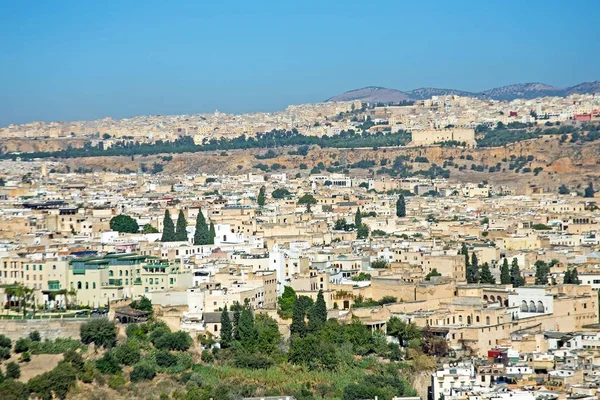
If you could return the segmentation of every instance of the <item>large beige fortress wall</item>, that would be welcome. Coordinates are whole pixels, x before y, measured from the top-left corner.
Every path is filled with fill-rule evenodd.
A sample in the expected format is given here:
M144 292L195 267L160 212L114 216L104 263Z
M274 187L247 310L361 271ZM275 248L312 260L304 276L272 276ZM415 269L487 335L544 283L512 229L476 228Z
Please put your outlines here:
M32 331L39 331L41 335L42 339L55 339L59 337L67 337L75 339L80 339L80 326L84 323L89 321L86 317L78 320L72 319L66 319L62 320L58 319L38 320L0 320L0 334L4 334L12 340L16 340L22 337L27 337Z
M475 134L474 129L460 128L449 128L447 129L435 129L415 130L411 131L412 137L411 145L429 145L446 141L452 141L465 142L469 144L475 141Z

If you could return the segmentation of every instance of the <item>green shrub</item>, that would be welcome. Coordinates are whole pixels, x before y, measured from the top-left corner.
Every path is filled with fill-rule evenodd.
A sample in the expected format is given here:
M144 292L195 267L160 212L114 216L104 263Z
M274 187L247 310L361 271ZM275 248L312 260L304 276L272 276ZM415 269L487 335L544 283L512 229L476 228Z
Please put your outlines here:
M2 347L0 347L0 360L5 360L10 358L10 348Z
M131 382L137 382L145 380L151 380L156 376L156 371L154 367L150 364L146 362L144 362L135 365L130 375Z
M6 348L10 349L12 347L12 343L11 339L4 335L0 335L0 348Z
M41 341L41 337L40 332L36 330L36 331L31 332L29 335L29 339L33 342L37 342Z
M113 375L121 371L121 367L116 359L113 354L109 351L107 351L102 358L96 361L96 367L101 373Z
M30 347L30 340L27 338L20 338L16 341L15 345L14 350L17 353L23 353L28 351Z
M101 347L110 348L116 344L116 327L115 323L105 318L101 318L99 319L94 319L82 325L80 329L81 341L86 344L94 343L98 347L103 346Z
M8 379L1 383L0 384L0 399L7 400L27 400L29 397L29 391L27 385L16 380Z
M127 365L133 365L139 362L141 358L141 353L139 347L132 342L133 341L128 341L127 343L119 345L114 348L113 353L115 357L120 364Z
M64 353L63 360L68 363L76 369L74 370L80 371L82 370L84 366L84 362L83 357L79 353L74 350L68 350L68 351Z
M157 365L163 367L168 367L175 366L177 363L177 357L169 352L169 351L164 350L160 350L156 353L155 357Z
M187 332L181 331L170 334L170 349L177 351L186 351L190 348L193 343L191 336Z
M108 385L111 389L115 389L116 390L126 385L127 381L123 374L119 372L109 378Z
M31 354L63 354L71 350L80 350L86 349L86 346L82 344L79 340L68 338L58 338L53 341L48 339L41 341L33 341L29 343L30 349Z
M17 363L13 362L9 362L6 367L6 378L13 379L17 379L21 376L21 371L20 367Z
M70 389L75 386L77 378L75 369L69 364L63 361L61 361L53 370L37 376L29 380L28 387L31 392L36 394L36 397L44 399L52 399L54 393L54 397L58 399L65 399Z
M211 351L209 350L203 350L201 356L202 361L206 362L207 363L211 363L214 361L214 357Z
M20 361L23 362L30 362L31 360L31 356L30 352L27 351L21 354Z

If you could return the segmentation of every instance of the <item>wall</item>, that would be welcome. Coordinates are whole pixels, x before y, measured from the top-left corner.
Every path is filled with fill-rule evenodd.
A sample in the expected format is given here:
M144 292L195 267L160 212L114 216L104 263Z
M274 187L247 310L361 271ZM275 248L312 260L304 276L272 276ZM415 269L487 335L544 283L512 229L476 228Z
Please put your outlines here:
M55 339L59 337L63 338L68 337L75 339L80 339L80 326L89 319L66 319L62 320L58 319L50 319L48 320L2 320L0 323L0 334L4 334L13 340L27 336L32 332L36 330L40 332L42 339Z

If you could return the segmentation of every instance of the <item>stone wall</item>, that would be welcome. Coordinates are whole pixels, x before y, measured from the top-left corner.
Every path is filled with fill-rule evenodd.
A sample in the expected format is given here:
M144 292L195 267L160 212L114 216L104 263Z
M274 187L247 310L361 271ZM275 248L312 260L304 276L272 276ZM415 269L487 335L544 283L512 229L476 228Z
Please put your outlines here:
M59 337L66 338L80 339L80 326L89 320L85 319L70 319L26 320L0 320L0 334L4 334L13 340L27 336L32 332L36 330L40 332L42 339L55 339Z

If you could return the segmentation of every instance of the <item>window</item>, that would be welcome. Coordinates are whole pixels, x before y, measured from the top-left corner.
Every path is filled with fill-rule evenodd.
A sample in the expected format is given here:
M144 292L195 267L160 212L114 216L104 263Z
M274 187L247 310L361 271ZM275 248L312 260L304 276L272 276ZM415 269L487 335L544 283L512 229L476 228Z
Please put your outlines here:
M77 289L80 290L82 289L82 285L81 281L78 281L77 284Z
M89 289L89 282L86 282L85 284L85 288L86 290Z
M93 289L96 289L96 284L94 281L92 285Z

